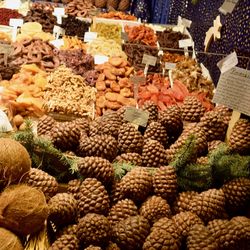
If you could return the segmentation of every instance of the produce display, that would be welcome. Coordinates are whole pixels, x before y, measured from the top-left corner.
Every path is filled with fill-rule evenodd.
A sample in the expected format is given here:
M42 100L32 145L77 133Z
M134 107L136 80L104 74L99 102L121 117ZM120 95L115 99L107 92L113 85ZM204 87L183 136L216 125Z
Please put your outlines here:
M30 10L29 11L25 17L24 16L24 21L27 22L37 22L41 24L44 32L53 32L54 25L56 25L57 21L56 17L54 16L53 15L51 11L46 9L39 9L35 8Z
M113 24L99 23L95 23L97 24L92 25L91 30L93 32L97 32L99 37L103 37L106 39L110 39L115 41L119 44L121 41L121 35L122 27L118 24L119 25Z
M155 250L159 249L188 250L250 250L250 118L243 112L234 122L235 110L212 102L216 89L205 68L179 48L179 41L189 38L188 27L179 32L181 25L188 26L188 20L178 18L178 26L143 24L129 13L143 12L146 16L147 11L143 1L133 2L129 0L55 0L51 2L37 1L29 4L29 11L22 17L24 2L18 10L0 8L0 24L9 25L9 18L23 18L25 23L16 30L16 37L11 27L0 25L0 250ZM62 11L64 7L65 13L62 17L62 24L54 14ZM223 26L221 32L228 28Z
M43 113L43 100L42 98L44 89L47 82L46 77L47 77L47 73L38 68L35 64L28 65L22 65L19 73L13 75L13 77L8 81L0 81L0 86L3 86L5 88L1 94L1 98L0 103L9 108L10 113L9 117L12 122L13 120L13 125L18 128L23 127L24 119L30 116L35 117L40 117Z
M60 50L58 56L61 64L63 64L67 67L71 69L75 74L84 76L83 75L89 70L93 70L94 68L94 59L91 55L87 54L81 49L75 49L67 50L63 49L65 50Z
M17 41L13 43L14 49L14 51L12 55L13 59L10 63L15 66L19 66L23 64L29 64L34 63L38 65L42 70L51 71L55 70L59 65L60 63L58 57L55 52L55 47L49 43L44 41L40 39L29 39L25 40Z
M113 19L120 20L124 20L135 21L138 19L135 16L126 14L122 12L114 12L113 11L106 13L102 13L98 15L98 17L103 18Z
M96 99L96 111L97 115L101 115L107 110L117 110L123 106L135 106L136 104L134 97L133 89L133 85L129 78L132 74L134 69L129 64L126 60L118 57L111 57L108 62L101 65L96 66L96 68L100 73L96 83L97 94Z
M45 101L45 110L48 112L57 112L60 114L73 115L82 117L85 116L93 117L94 113L95 89L91 87L87 86L84 80L81 76L75 75L71 70L63 65L59 67L49 76L48 81L45 87L44 99Z
M93 56L96 55L102 55L110 57L116 56L121 57L125 59L128 57L122 49L122 46L113 40L111 39L106 39L102 37L98 37L98 38L94 40L87 45L87 52Z
M12 18L22 18L22 15L17 12L19 11L5 8L0 8L0 25L9 25L9 20Z
M84 37L84 33L87 32L90 26L90 23L88 22L77 19L75 16L68 15L67 17L63 17L61 26L65 31L65 35L72 36Z

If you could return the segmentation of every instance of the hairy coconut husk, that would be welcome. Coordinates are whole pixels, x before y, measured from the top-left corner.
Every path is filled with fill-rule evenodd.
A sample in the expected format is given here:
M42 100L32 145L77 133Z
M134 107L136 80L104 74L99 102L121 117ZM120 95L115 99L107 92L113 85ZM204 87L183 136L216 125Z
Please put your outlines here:
M9 184L17 184L23 175L29 171L30 171L31 167L31 160L29 155L27 151L24 146L23 146L18 142L14 140L7 138L0 138L0 184L5 186Z
M0 250L24 250L24 247L23 247L21 242L19 238L14 234L10 231L6 229L2 228L0 228Z
M14 186L11 186L3 191L3 192L0 196L0 226L5 228L11 231L20 236L24 236L38 232L44 225L46 218L47 220L49 210L46 201L44 194L39 190L35 188L24 185L18 185Z

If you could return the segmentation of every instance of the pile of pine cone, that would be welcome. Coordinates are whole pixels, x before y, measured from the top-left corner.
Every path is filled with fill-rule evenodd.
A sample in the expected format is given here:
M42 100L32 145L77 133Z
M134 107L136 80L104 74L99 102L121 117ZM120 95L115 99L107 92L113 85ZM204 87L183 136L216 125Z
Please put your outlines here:
M235 169L230 169L231 162L227 163L225 169L232 170L232 178L226 179L228 172L222 173L223 181L220 185L213 180L219 176L210 174L215 170L208 166L211 159L222 164L219 155L213 154L223 146L228 123L231 113L227 108L217 107L212 111L204 113L204 109L198 99L194 97L188 97L181 108L173 106L159 113L156 105L150 102L144 105L143 110L149 112L149 119L146 129L138 128L123 120L126 108L122 108L115 112L109 112L91 122L83 119L79 119L69 122L58 122L48 115L41 118L38 124L38 134L50 138L54 145L64 151L70 151L78 156L78 169L81 179L75 179L68 182L67 192L54 195L55 179L47 174L33 170L33 174L26 178L26 182L43 190L48 198L50 213L48 223L51 227L51 245L50 250L69 249L120 249L124 250L173 249L249 249L250 239L250 221L249 216L250 180L249 169L235 176ZM250 150L250 121L246 119L240 119L235 125L226 149L230 151L229 158L235 153L235 159L247 160ZM195 153L187 156L187 152L194 149ZM181 171L181 164L185 171Z

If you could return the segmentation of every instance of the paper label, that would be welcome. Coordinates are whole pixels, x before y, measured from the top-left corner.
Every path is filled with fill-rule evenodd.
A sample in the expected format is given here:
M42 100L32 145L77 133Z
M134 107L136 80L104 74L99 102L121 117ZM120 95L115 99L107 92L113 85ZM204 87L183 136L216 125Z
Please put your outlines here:
M56 40L50 41L50 44L54 45L57 49L60 49L63 45L64 47L64 40L62 39L58 39Z
M97 32L85 32L84 37L84 42L90 42L96 39L98 35Z
M128 34L126 32L122 32L121 35L122 40L126 41L125 42L129 40L128 38Z
M151 56L152 55L143 54L142 64L154 66L156 65L157 57Z
M17 19L11 18L9 21L9 26L16 27L21 27L23 24L23 19Z
M211 78L209 70L201 63L200 65L202 70L202 75L206 78L211 80Z
M109 58L107 56L99 55L95 55L94 58L94 59L95 64L99 65L97 64L102 64L106 62L108 62Z
M174 63L166 62L165 65L165 69L169 70L174 69L175 69L176 65L176 63Z
M5 1L4 5L6 8L13 9L19 9L21 5L21 0L5 0L4 3Z
M182 39L184 40L179 40L179 48L192 47L194 45L194 41L193 43L192 39Z
M60 35L64 35L65 34L65 30L60 27L56 25L55 25L53 29L53 33L55 38L57 39L55 40L58 40Z
M6 114L1 110L0 111L0 132L8 132L13 130L13 129Z
M234 67L238 64L238 60L236 52L234 52L230 54L229 55L218 62L217 65L220 70L222 74Z
M213 100L213 102L224 105L230 108L238 111L249 116L250 116L250 71L237 67L235 67L222 74L221 75L217 87Z
M65 14L65 9L63 8L54 8L54 10L53 14L56 16L64 16Z
M219 9L220 12L224 14L231 13L232 13L235 7L239 0L225 0L225 1L221 7Z
M138 109L134 107L127 107L124 115L124 119L127 121L137 125L140 126L146 127L147 125L148 120L149 116L149 112Z

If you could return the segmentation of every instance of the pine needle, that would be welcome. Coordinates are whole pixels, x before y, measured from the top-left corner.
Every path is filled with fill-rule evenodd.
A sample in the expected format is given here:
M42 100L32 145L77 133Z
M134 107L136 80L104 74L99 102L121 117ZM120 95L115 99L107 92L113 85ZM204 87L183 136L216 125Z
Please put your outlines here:
M123 163L119 162L114 162L113 165L115 173L115 177L118 181L119 180L134 168L136 167L136 166L130 163L122 162Z

